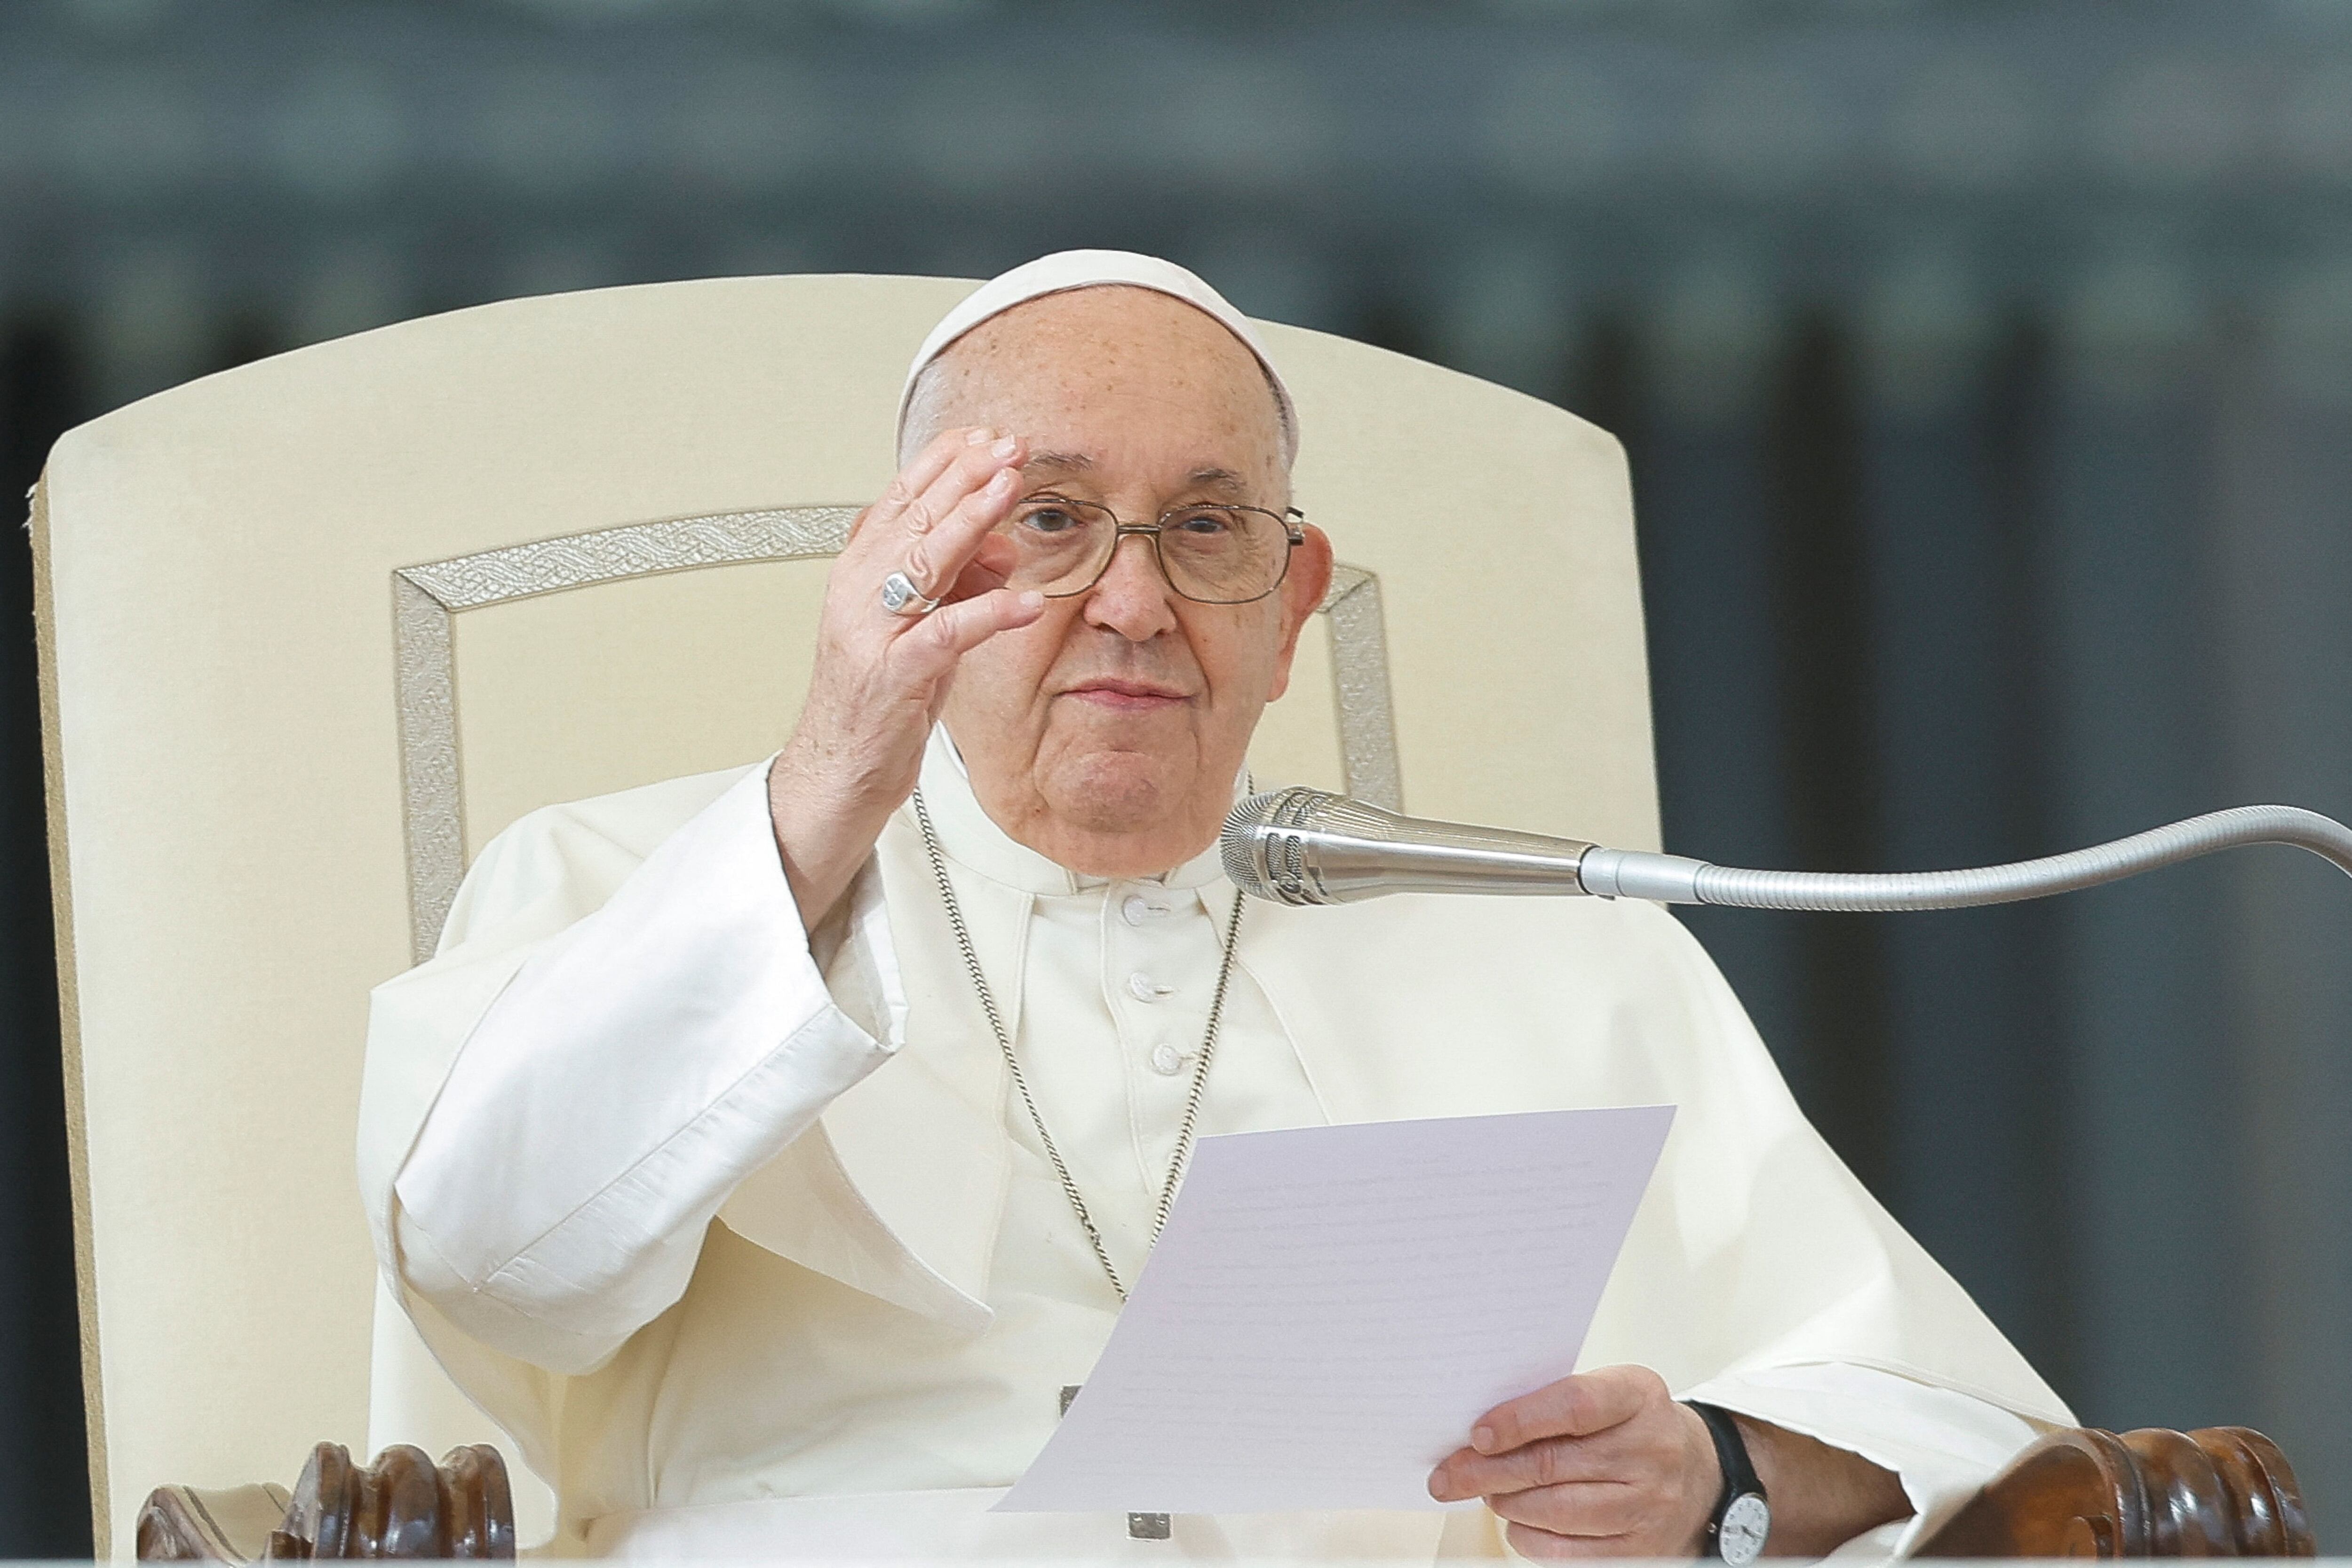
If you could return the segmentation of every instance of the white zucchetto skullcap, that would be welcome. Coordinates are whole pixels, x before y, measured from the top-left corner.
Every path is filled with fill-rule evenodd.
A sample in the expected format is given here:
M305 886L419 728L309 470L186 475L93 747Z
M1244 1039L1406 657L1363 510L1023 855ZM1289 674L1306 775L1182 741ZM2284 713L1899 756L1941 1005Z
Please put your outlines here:
M950 309L926 338L910 364L902 390L898 411L898 436L903 443L908 409L920 372L953 343L980 324L1019 305L1047 295L1094 287L1122 286L1147 288L1182 300L1213 318L1249 349L1264 369L1276 402L1281 430L1282 455L1286 465L1295 459L1299 436L1293 401L1267 350L1248 320L1212 287L1188 269L1160 258L1126 251L1087 249L1057 252L1032 260L986 281Z

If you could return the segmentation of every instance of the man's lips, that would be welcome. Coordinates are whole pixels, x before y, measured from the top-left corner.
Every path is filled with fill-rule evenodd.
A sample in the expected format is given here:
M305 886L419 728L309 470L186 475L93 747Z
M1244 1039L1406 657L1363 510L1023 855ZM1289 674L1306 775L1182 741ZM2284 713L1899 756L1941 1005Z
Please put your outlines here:
M1100 678L1066 689L1063 695L1116 711L1140 712L1155 710L1188 701L1191 695L1177 688L1152 682L1116 678Z

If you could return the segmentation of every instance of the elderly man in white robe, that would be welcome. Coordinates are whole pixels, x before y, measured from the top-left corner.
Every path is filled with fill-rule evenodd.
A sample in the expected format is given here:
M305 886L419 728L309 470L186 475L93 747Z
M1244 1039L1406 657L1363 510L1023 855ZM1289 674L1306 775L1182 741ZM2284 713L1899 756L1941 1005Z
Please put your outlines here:
M1289 507L1297 419L1277 371L1244 319L1191 273L1120 253L1066 253L983 285L925 343L902 400L900 472L832 568L806 706L770 764L535 813L484 850L432 960L378 990L373 1016L361 1167L386 1278L444 1364L559 1490L562 1546L626 1554L1413 1557L1747 1555L1718 1526L1742 1467L1769 1499L1769 1551L1819 1555L1857 1538L1899 1547L2066 1410L1958 1290L1858 1186L1803 1121L1728 989L1675 920L1647 904L1403 897L1331 910L1243 904L1214 852L1254 731L1328 580L1331 547ZM992 1514L1099 1354L1195 1134L1403 1116L1665 1102L1680 1111L1575 1375L1482 1416L1428 1481L1451 1511L1176 1518L1165 1540L1136 1540L1123 1517Z

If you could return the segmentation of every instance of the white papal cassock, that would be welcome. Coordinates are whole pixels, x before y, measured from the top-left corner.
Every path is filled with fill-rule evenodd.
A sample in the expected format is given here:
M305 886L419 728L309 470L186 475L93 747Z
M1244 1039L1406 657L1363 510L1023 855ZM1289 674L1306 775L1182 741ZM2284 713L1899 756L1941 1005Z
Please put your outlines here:
M437 956L374 994L360 1161L383 1271L442 1363L559 1490L563 1542L626 1553L1413 1556L1499 1552L1492 1516L1472 1512L1179 1518L1172 1542L1129 1542L1122 1517L987 1514L1050 1435L1062 1385L1084 1381L1118 1308L1016 1098L957 951L908 808L897 813L840 914L810 939L792 903L757 768L664 784L527 816L484 850L454 905ZM1900 1473L1925 1524L1950 1510L2041 1427L2072 1417L1968 1298L1868 1197L1801 1117L1733 995L1682 926L1656 906L1627 901L1399 897L1336 909L1248 904L1201 1125L1209 1134L1329 1122L1668 1103L1680 1109L1580 1364L1647 1363L1674 1388L1855 1450ZM1202 1031L1234 892L1211 852L1157 880L1082 879L1006 838L981 810L942 730L925 760L923 786L977 949L1040 1105L1126 1279L1138 1271Z

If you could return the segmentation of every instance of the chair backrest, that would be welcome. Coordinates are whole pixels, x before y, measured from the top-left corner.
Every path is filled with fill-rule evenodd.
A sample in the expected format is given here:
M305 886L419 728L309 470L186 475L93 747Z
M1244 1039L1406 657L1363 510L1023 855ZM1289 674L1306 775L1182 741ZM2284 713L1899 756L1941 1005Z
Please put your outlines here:
M310 347L171 391L82 426L58 442L35 504L43 677L95 1498L100 1540L127 1553L130 1519L151 1487L290 1479L313 1443L495 1439L380 1298L352 1169L366 992L427 947L468 854L530 808L758 758L786 735L804 685L825 559L856 507L887 479L898 378L916 342L969 283L919 277L778 277L648 286L503 302ZM1572 415L1494 386L1338 338L1267 328L1303 414L1297 501L1333 538L1343 568L1289 695L1270 711L1254 760L1261 776L1347 787L1421 812L1654 845L1655 798L1629 493L1617 444Z

